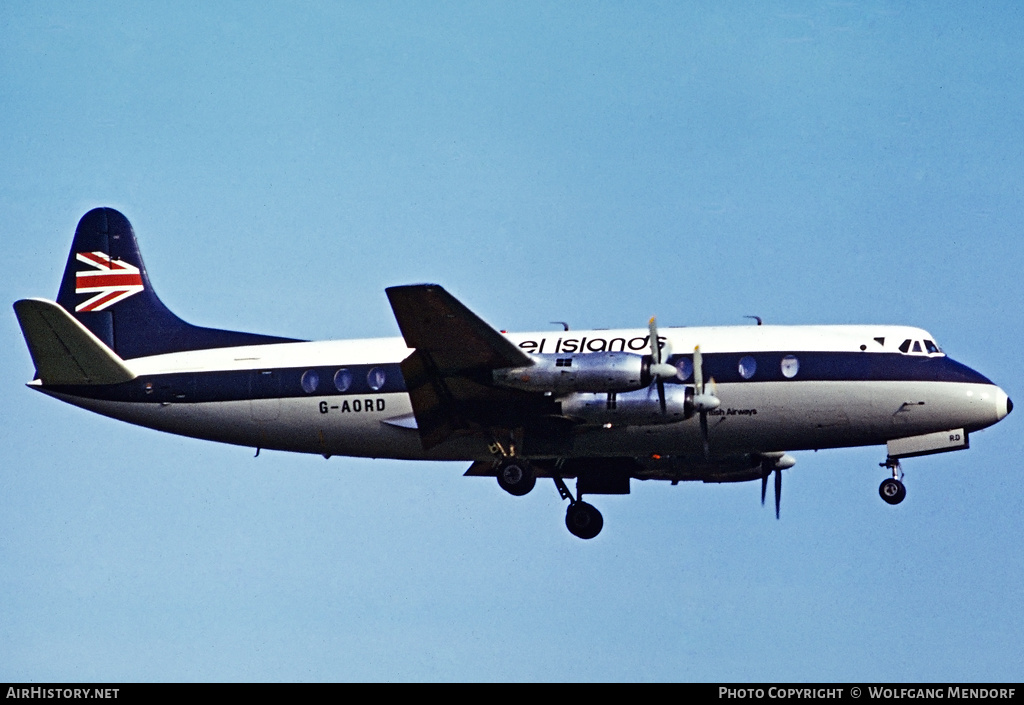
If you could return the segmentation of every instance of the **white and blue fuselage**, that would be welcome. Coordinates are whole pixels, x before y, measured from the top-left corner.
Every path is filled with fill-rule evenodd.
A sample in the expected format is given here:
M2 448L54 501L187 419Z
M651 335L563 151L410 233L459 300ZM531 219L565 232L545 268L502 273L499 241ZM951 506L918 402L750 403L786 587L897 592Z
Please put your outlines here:
M928 354L924 346L933 336L918 328L890 326L739 326L700 328L662 328L661 335L673 350L703 350L705 375L714 380L721 406L709 414L709 443L715 455L886 444L891 439L957 429L970 433L998 422L1013 407L1005 392L980 374L937 351ZM44 387L40 389L69 403L121 420L173 433L244 446L319 454L411 459L485 460L493 456L484 437L455 437L425 452L399 365L412 352L401 338L378 339L285 343L170 353L124 361L137 378L108 387ZM603 420L575 432L568 454L575 457L659 454L700 454L701 440L696 415L678 422L637 425ZM644 351L650 343L646 330L507 333L508 340L528 352L555 352L571 356L606 350ZM692 384L692 355L673 354L667 360L680 371L665 386ZM898 347L909 339L911 349L903 353Z
M723 482L762 479L762 499L773 473L778 514L782 471L796 462L786 451L885 444L892 476L878 490L885 501L896 505L906 494L899 477L899 458L966 449L970 434L998 422L1013 409L1007 394L983 375L945 355L924 329L896 326L745 326L660 329L652 318L647 329L504 333L491 327L440 286L426 283L386 289L402 338L310 342L193 326L170 312L153 291L130 223L114 209L96 208L79 222L56 301L24 298L14 306L37 371L31 387L69 403L117 419L171 433L244 446L334 456L473 461L467 475L492 475L512 495L529 493L538 477L551 477L568 505L566 524L580 538L594 538L603 524L599 511L582 500L583 494L627 494L630 478ZM562 480L577 478L575 499Z

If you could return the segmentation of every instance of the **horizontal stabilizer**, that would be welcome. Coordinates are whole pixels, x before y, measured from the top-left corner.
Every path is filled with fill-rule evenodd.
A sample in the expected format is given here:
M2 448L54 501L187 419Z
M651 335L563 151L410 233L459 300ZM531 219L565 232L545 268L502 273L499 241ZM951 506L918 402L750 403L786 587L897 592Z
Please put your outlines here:
M14 308L35 365L39 379L46 385L86 385L115 384L129 381L136 377L112 350L57 303L41 299L26 299L15 302Z

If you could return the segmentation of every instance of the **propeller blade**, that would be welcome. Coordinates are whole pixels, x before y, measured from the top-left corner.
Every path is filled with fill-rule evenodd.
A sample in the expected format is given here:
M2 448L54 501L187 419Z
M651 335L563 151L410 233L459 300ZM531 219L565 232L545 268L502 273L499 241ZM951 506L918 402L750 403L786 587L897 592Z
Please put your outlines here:
M656 317L651 317L649 321L649 338L651 349L652 362L655 364L661 364L662 360L661 349L659 345L658 334L656 322Z
M667 350L663 351L659 343L659 336L655 317L651 317L649 321L649 338L651 349L650 375L655 380L659 401L661 413L666 414L667 408L664 379L675 377L677 372L675 367L664 362L669 354ZM666 340L666 349L669 346Z
M796 459L781 450L761 453L761 504L764 506L769 476L774 473L774 483L776 520L780 518L782 482L782 471L795 465Z
M780 518L780 513L782 480L781 469L775 469L775 507L777 520Z
M700 426L705 460L710 462L711 458L708 432L707 413L705 412L700 412Z
M708 411L718 408L720 401L717 397L714 379L710 380L713 390L711 394L706 393L703 375L702 356L699 345L694 348L693 359L694 389L694 405L699 410L700 424L705 460L710 462L711 458L707 417Z
M702 357L699 346L696 346L694 350L693 359L694 391L696 395L702 395L704 391L702 364Z

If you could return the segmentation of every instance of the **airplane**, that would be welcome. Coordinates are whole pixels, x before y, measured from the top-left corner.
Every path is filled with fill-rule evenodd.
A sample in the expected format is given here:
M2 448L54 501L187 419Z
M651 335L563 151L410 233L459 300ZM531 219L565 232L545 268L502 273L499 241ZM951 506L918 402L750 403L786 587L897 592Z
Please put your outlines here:
M1007 394L983 375L947 356L925 329L890 325L759 325L659 328L654 317L640 329L549 331L518 333L495 330L438 284L392 286L385 289L402 337L318 342L193 326L179 318L160 301L151 284L130 221L111 207L86 212L77 227L56 300L22 299L13 305L36 370L30 388L101 415L171 433L254 448L338 456L471 462L465 475L495 477L500 488L517 497L532 491L538 478L550 478L567 506L565 524L574 536L591 540L603 529L603 517L584 495L629 494L631 480L727 482L761 481L761 505L773 476L776 518L780 511L782 471L795 465L792 451L885 444L887 475L878 490L885 503L899 504L906 496L900 459L969 448L969 435L1003 420L1014 408ZM575 478L575 494L564 482Z

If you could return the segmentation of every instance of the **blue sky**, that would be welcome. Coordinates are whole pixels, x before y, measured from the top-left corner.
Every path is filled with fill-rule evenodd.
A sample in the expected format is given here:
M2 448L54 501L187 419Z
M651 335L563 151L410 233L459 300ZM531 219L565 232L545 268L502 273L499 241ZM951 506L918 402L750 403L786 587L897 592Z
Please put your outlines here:
M116 206L133 221L154 287L173 310L192 323L313 339L398 335L383 288L400 283L438 281L499 329L546 330L555 319L580 327L642 327L654 313L662 325L744 324L749 313L774 323L900 323L926 327L953 357L981 371L1017 398L1024 289L1018 232L1024 211L1024 13L1018 3L341 3L5 3L0 8L0 233L11 260L2 299L55 295L76 222L92 206ZM461 477L466 464L308 457L211 444L124 425L59 403L24 388L33 368L11 310L0 322L0 680L558 680L841 681L1020 680L1024 616L1022 446L1015 416L971 438L971 450L905 461L908 500L894 509L878 499L883 447L803 453L785 478L781 522L759 500L759 485L635 483L630 497L596 497L606 528L596 540L581 543L564 531L562 502L549 482L515 499L487 479Z

